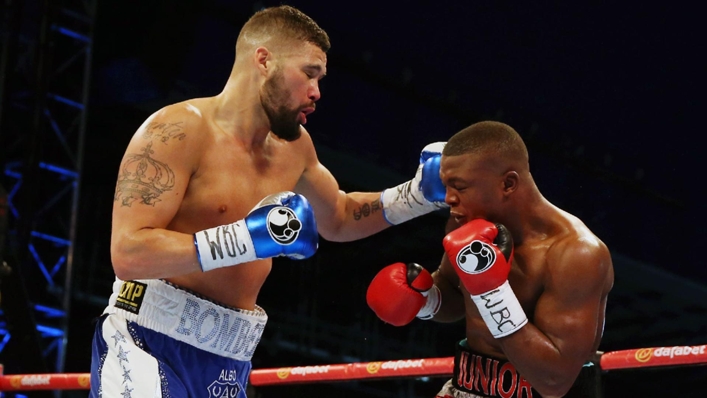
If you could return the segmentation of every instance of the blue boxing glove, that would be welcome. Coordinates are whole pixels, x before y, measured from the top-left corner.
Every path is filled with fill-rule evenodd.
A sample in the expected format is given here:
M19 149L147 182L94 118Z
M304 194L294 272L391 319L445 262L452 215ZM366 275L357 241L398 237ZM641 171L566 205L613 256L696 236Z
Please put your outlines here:
M313 211L308 201L304 196L290 192L282 192L277 194L269 195L258 203L245 218L247 228L254 242L256 256L260 259L281 256L285 256L295 259L306 259L315 253L318 247L318 235L316 222Z
M307 199L301 195L287 191L267 196L256 205L244 219L228 224L200 231L193 235L197 251L197 257L204 272L214 269L272 257L285 256L294 259L304 259L313 255L318 247L318 233L313 211Z
M448 207L444 201L446 193L446 189L441 180L439 174L441 154L446 142L435 142L424 147L421 153L419 165L415 177L411 180L392 188L384 190L381 194L381 200L385 218L390 224L396 225L414 218L436 210Z
M440 166L442 151L447 142L437 142L426 146L421 153L420 160L422 164L422 169L420 183L420 188L426 200L435 204L439 208L447 206L445 202L446 188L442 182L440 176Z

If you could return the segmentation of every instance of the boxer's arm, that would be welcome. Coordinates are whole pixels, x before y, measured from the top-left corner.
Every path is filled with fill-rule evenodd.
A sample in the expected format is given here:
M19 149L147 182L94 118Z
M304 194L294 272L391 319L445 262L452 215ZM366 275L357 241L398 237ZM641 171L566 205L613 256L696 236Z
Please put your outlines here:
M117 277L125 280L169 277L200 270L192 235L165 229L178 211L191 175L194 171L198 142L193 131L189 130L188 113L179 110L173 105L154 114L141 126L130 141L120 165L114 198L112 220L111 255L114 271Z
M439 268L431 274L435 284L439 290L441 295L441 305L439 310L433 318L434 321L446 323L458 321L465 317L465 305L462 292L459 288L459 280L446 255L444 255Z
M350 241L363 238L378 232L390 226L383 216L382 208L380 204L380 192L355 192L347 193L341 190L337 182L329 170L319 162L310 136L304 130L301 139L306 140L303 144L305 159L305 169L296 187L295 191L307 197L314 210L319 231L322 237L331 241Z
M465 309L464 294L460 288L460 282L457 274L445 253L442 258L439 268L432 275L435 284L441 292L442 304L439 310L433 319L439 322L455 322L465 317ZM445 234L447 234L459 226L451 216L447 222L445 229Z
M605 309L605 298L613 283L613 272L610 255L606 247L597 239L560 242L548 252L548 275L543 292L539 298L530 322L511 335L498 339L506 355L518 370L542 395L547 397L564 395L573 384L583 365L594 353L596 342L603 328L603 313Z

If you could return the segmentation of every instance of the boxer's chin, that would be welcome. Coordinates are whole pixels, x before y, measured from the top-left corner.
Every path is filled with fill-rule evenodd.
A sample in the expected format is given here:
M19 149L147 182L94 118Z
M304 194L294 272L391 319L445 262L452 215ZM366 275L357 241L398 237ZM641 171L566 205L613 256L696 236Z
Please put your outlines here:
M300 125L301 124L297 123L292 125L280 126L272 125L271 130L275 136L279 138L290 142L299 139L301 135Z
M301 137L301 130L299 120L300 111L290 111L281 107L276 112L266 108L266 113L270 122L271 132L279 138L288 141L294 141Z

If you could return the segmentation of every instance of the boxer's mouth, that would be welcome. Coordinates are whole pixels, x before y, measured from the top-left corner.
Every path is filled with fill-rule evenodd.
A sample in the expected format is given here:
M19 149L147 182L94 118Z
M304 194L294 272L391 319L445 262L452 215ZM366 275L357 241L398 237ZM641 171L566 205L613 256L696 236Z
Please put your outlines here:
M466 221L466 216L460 213L454 212L455 211L450 211L450 214L458 224L463 225Z
M308 107L301 110L300 115L301 124L306 124L307 120L307 116L315 111L315 108L313 107Z

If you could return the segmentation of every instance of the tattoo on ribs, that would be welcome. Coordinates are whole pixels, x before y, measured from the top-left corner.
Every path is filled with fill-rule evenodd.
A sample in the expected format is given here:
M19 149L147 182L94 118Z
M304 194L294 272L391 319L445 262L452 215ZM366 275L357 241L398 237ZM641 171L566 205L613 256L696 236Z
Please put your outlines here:
M131 207L133 202L138 201L142 204L150 205L154 207L156 203L160 201L159 196L163 193L172 189L175 183L175 174L167 164L156 160L150 156L155 152L151 149L152 141L143 149L142 153L127 154L124 159L118 179L114 200L116 202L120 202L122 207Z
M378 199L373 201L369 204L370 203L365 203L360 207L358 209L354 209L353 213L354 219L358 221L363 217L367 217L381 210L380 201Z
M183 140L187 135L183 132L183 122L169 123L164 123L152 122L147 125L144 130L142 136L145 139L150 140L155 139L165 144L171 139Z

